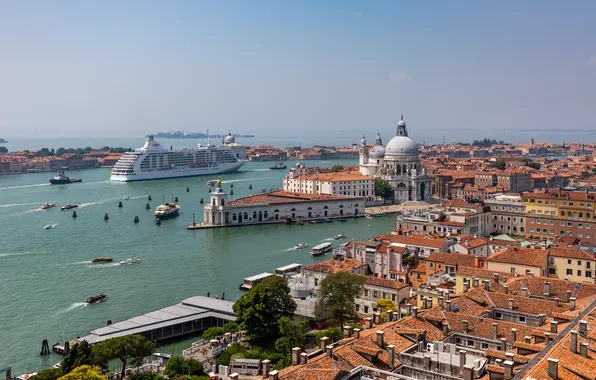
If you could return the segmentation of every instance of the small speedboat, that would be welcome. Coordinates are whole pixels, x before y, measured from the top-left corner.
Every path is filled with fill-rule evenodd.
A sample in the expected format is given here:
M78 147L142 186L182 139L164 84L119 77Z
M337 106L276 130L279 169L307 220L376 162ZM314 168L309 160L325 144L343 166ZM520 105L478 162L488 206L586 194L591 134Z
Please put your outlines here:
M342 239L347 237L343 234L337 234L339 235L335 235L334 238L336 240Z
M210 186L215 186L218 182L218 180L208 180L207 183Z
M126 196L128 197L124 197L123 200L130 200L130 197Z
M346 219L342 217L337 217L339 218L334 218L335 221L344 222L346 221Z
M54 208L56 206L55 203L47 203L43 205L39 208L42 210L46 210L52 208Z
M93 303L98 302L106 298L107 297L107 293L101 293L90 297L85 300L86 303Z
M51 224L47 224L42 228L47 229L51 229L52 227L52 225Z
M308 246L306 243L300 243L296 244L294 248L296 249L300 249L305 248Z
M131 264L140 263L141 261L140 259L136 258L130 258L120 262L120 264Z
M100 258L95 258L91 261L94 263L103 263L112 262L113 260L113 258L109 257L98 257Z
M66 205L61 207L60 209L61 211L68 210L75 208L76 208L79 206L75 204L68 204Z
M373 219L374 216L370 214L367 214L365 215L366 219Z

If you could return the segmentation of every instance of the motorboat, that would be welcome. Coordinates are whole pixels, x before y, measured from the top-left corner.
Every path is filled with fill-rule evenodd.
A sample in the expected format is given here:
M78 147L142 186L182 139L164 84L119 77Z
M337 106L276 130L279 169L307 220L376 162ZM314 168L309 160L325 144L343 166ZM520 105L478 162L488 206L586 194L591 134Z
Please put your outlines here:
M70 178L69 177L65 175L64 170L61 169L57 171L56 176L55 176L51 179L48 181L52 184L66 184L82 182L82 179L78 179Z
M128 196L126 197L124 197L123 200L130 200L130 197Z
M300 249L305 248L308 246L306 243L300 243L296 244L294 248L296 249Z
M47 229L51 229L52 227L52 225L51 224L47 224L42 228Z
M85 302L89 304L92 303L98 302L106 298L107 297L107 293L100 293L98 294L90 297L85 300Z
M75 208L76 208L79 206L75 204L68 204L66 205L61 207L60 209L61 211L68 210Z
M373 219L374 216L371 214L367 214L365 215L366 219Z
M334 239L337 240L342 239L347 237L343 234L338 234L334 236Z
M282 162L284 161L279 161L274 165L269 168L269 169L274 170L282 170L287 168L287 166Z
M54 203L47 203L43 205L39 208L42 210L46 210L56 207L56 204Z
M98 257L100 258L95 258L91 261L94 263L103 263L112 262L113 260L113 258L109 257Z
M338 217L333 219L336 221L343 222L347 221L346 220L346 219L342 217Z
M314 247L311 251L311 255L314 256L319 256L324 254L332 250L332 244L329 242L325 242Z
M120 262L120 264L133 264L140 263L141 261L140 259L136 258L130 258Z

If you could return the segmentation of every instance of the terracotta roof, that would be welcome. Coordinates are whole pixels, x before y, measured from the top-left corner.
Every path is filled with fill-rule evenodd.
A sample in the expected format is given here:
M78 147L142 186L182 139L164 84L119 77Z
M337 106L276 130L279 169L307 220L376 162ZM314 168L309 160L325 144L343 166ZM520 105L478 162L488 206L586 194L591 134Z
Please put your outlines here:
M441 238L418 236L392 235L388 235L388 240L392 243L417 246L429 247L439 249L443 248L446 244L446 240Z
M509 279L516 276L514 274L502 272L491 271L477 268L473 267L459 266L456 272L458 276L459 275L470 277L478 277L484 279L493 279L495 274L497 272L500 279L506 278L504 279Z
M378 277L366 276L366 282L364 282L368 285L386 288L397 289L401 289L409 286L409 285L399 281L388 279L380 278Z
M428 262L436 262L443 263L449 265L454 265L463 266L474 267L476 261L475 257L470 255L458 253L451 253L433 252L425 259L427 263Z
M570 258L586 260L596 260L596 258L593 253L589 251L571 248L551 248L549 251L549 256L557 257Z
M352 273L356 269L367 264L364 264L358 260L349 258L342 261L333 259L329 259L311 264L305 267L304 269L307 270L324 273L331 274L339 272L348 272Z
M546 265L548 252L546 250L526 248L509 247L495 253L486 260L489 262L493 262L513 264L524 265L538 267L542 267Z

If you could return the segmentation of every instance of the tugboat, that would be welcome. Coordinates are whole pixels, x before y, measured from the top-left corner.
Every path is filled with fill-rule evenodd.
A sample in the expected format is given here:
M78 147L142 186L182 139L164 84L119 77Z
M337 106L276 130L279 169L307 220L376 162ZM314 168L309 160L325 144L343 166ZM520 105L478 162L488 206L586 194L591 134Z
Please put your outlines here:
M282 162L284 161L280 161L275 164L275 165L270 167L269 169L274 170L282 170L287 168L287 166Z
M155 211L155 215L156 219L160 220L175 217L179 215L180 206L175 204L173 201L169 203L164 203L163 204L156 207ZM163 198L162 201L163 202Z
M90 297L85 300L85 302L89 304L92 303L98 302L106 298L107 297L107 293L100 293L98 294Z
M65 175L63 170L58 170L56 176L48 181L52 184L64 184L77 183L82 182L82 179L76 179L72 178L72 179L66 176Z
M91 261L94 263L98 263L111 262L113 261L113 258L107 257L98 257L100 258L95 258Z
M79 206L75 204L68 204L66 205L61 207L60 209L61 211L68 210L75 208L76 208Z
M54 208L56 206L55 203L47 203L43 205L39 208L42 210L47 210L51 208Z

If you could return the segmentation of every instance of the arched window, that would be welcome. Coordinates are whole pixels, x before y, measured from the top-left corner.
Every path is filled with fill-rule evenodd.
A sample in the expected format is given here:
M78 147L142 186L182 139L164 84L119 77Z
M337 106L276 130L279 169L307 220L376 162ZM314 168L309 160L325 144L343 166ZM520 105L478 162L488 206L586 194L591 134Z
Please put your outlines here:
M403 175L404 174L408 173L407 172L406 165L404 164L402 168Z
M267 219L268 217L268 211L264 211L264 218Z
M220 202L220 205L223 206L225 205L225 200L222 198Z
M237 217L236 213L234 213L232 214L232 218L235 222L237 219Z
M397 169L396 175L397 173L397 175L401 175L401 168L398 164Z
M277 213L280 211L277 209L275 209L274 212Z
M328 209L328 206L324 206L324 209Z
M343 208L345 206L341 205L340 204L339 208Z
M297 210L294 209L296 208L292 208L291 210L292 212Z
M257 217L257 212L255 211L253 211L253 219L256 219Z
M312 210L312 207L308 207L308 210Z
M248 213L246 212L244 212L244 220L248 220Z

